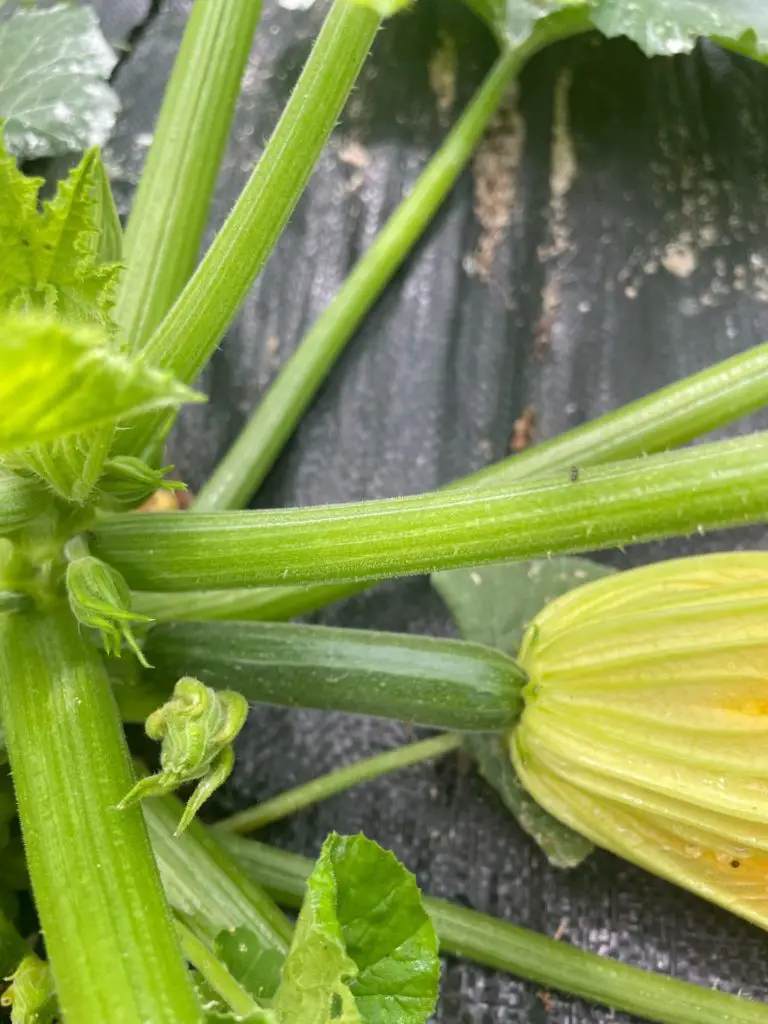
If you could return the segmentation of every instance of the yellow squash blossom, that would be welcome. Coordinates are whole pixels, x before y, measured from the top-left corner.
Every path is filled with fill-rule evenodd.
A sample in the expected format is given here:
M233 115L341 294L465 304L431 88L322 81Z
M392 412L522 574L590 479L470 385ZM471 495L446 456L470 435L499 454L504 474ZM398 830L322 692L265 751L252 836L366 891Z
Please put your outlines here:
M529 675L522 718L510 739L513 762L527 790L551 814L605 848L768 929L768 552L740 552L674 560L611 576L572 591L548 605L528 627L518 659Z

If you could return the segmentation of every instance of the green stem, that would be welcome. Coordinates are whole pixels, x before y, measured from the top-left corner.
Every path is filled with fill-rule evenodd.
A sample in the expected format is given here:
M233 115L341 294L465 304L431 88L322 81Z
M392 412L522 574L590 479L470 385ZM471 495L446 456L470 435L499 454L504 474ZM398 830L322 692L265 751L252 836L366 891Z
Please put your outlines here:
M575 466L585 467L660 451L680 445L762 407L768 400L768 345L763 345L736 356L575 429L455 482L452 487L498 486ZM365 589L366 583L283 587L242 592L195 591L188 594L137 594L137 608L167 622L178 618L223 618L286 619L308 612Z
M132 609L159 622L209 620L238 620L287 619L325 606L365 586L352 587L348 584L321 585L303 588L248 588L236 590L192 591L171 594L160 592L137 591L132 594ZM8 599L13 607L17 596L9 595ZM284 604L279 598L284 594ZM0 592L0 603L4 596Z
M30 951L27 945L0 908L0 980L8 978L16 969L21 961Z
M262 157L218 235L179 298L143 349L149 363L171 370L180 380L192 381L208 361L271 252L300 197L324 145L337 122L382 20L374 11L351 0L335 0L306 65ZM129 454L141 454L168 419L162 412L141 418L136 428L125 432L121 448Z
M317 391L362 320L423 233L465 167L501 100L524 64L538 49L584 30L573 24L547 18L521 48L503 51L466 110L417 181L416 185L387 223L367 253L360 260L339 291L278 375L232 448L198 496L194 508L200 512L230 510L244 507L262 482Z
M199 494L194 504L195 511L206 512L243 508L260 485L359 323L415 245L465 166L493 114L529 54L528 50L507 51L500 57L466 111L419 178L416 185L391 218L284 367L249 420L239 438Z
M359 784L381 776L457 750L462 744L462 735L449 733L440 735L361 760L314 779L306 784L282 793L271 799L217 822L217 829L241 834L257 830Z
M0 714L12 770L33 889L64 1018L82 1024L163 1024L168 1020L201 1021L201 1012L187 975L139 809L118 813L116 805L134 783L117 710L99 654L82 636L68 609L60 607L46 613L4 615L0 625Z
M263 948L285 955L291 940L292 925L258 884L248 877L214 835L195 820L181 836L174 835L184 806L175 798L168 796L148 798L143 804L143 810L167 898L176 913L183 915L185 924L211 948L222 930L244 926L259 938Z
M520 692L526 678L512 658L497 650L458 640L280 623L171 623L151 630L146 651L154 670L144 674L142 685L118 689L121 711L128 719L139 718L162 702L179 675L191 675L214 687L236 689L251 701L334 710L400 719L442 729L469 731L501 730L515 724L521 709Z
M223 2L196 0L188 21L154 133L154 137L133 203L124 242L125 269L115 315L133 351L139 351L175 301L193 271L251 44L261 10L261 0L227 0Z
M449 485L454 488L485 488L533 478L575 466L584 468L656 453L678 447L763 408L768 402L768 343L741 353L560 435L487 467Z
M529 981L661 1024L768 1024L768 1006L623 964L473 911L457 907L446 901L426 898L425 905L435 924L440 940L441 952L472 960L482 965L509 972ZM304 896L305 884L313 866L311 860L235 836L225 836L222 841L246 870L281 901L292 907L299 906Z
M768 490L768 434L760 434L616 464L497 491L448 491L407 498L332 506L271 511L117 517L96 528L93 551L120 571L132 588L175 590L295 583L361 581L554 554L584 552L764 521Z
M182 919L177 918L176 925L183 953L188 962L192 964L206 981L238 1017L244 1018L261 1008L205 944Z

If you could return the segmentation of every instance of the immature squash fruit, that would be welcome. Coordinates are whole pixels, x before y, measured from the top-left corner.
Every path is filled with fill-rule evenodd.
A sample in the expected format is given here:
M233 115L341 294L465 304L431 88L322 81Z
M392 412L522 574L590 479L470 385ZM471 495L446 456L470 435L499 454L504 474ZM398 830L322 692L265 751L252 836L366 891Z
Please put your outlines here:
M518 659L529 675L522 718L510 738L512 758L524 786L546 810L599 845L768 929L768 552L739 552L676 560L610 576L567 593L549 605L529 624Z

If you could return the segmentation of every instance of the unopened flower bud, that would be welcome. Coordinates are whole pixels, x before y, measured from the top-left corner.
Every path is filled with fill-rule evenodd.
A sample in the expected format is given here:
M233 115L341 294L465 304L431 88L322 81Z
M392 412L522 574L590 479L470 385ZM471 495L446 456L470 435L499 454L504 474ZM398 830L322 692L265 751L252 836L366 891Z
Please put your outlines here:
M120 657L123 639L145 667L149 667L133 633L131 624L152 622L148 617L132 612L130 592L121 575L109 565L89 554L72 560L67 567L66 581L69 603L73 613L81 624L100 631L108 654Z
M166 474L173 470L173 466L154 469L141 459L128 456L117 456L110 459L105 463L102 476L99 481L100 504L113 511L128 511L141 505L159 490L175 491L186 490L186 485L181 482L166 479Z
M248 702L242 695L233 691L215 691L194 678L184 677L177 682L171 699L148 717L145 727L148 737L161 742L161 773L140 780L118 806L124 808L147 796L172 792L185 782L200 780L187 804L176 833L180 834L186 829L203 803L229 776L234 765L234 751L232 745L247 718Z
M9 980L10 984L0 998L0 1006L11 1008L11 1024L50 1024L56 1018L57 1010L53 978L49 965L34 954L30 954L24 957Z
M675 560L611 576L569 592L549 605L529 624L519 658L528 675L523 716L510 739L515 768L528 791L546 810L599 845L768 929L768 552L739 552Z

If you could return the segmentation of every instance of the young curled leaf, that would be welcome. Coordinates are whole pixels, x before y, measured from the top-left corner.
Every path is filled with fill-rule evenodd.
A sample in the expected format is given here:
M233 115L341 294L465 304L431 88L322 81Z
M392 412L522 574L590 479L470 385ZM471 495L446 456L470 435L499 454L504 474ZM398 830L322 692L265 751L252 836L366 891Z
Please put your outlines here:
M172 464L159 469L154 469L141 459L129 456L116 456L106 461L103 468L103 474L99 482L99 494L100 504L111 511L129 511L140 506L159 490L172 491L186 490L186 486L183 482L166 479L166 475L173 470Z
M0 253L0 307L1 311L55 313L60 320L81 325L92 324L105 329L105 341L117 332L111 313L121 268L122 237L120 224L106 171L97 149L91 150L58 186L53 197L40 205L38 195L41 179L27 178L3 150L0 125L0 236L4 240ZM80 433L67 431L41 440L33 430L25 452L25 464L66 500L84 504L90 495L109 450L113 426L108 417L104 425ZM17 386L17 396L32 389ZM81 394L78 405L88 407ZM35 362L34 371L46 378ZM49 375L55 385L56 372Z
M42 314L9 314L0 318L0 452L25 449L100 426L109 425L138 412L178 405L203 398L169 375L145 365L141 360L127 357L117 351L104 331L96 327L67 324Z
M10 979L10 984L0 998L0 1006L10 1007L12 1024L51 1024L57 1014L57 1006L53 978L49 965L34 954L29 954L23 959Z
M530 680L524 691L525 711L509 742L516 770L527 790L551 814L598 844L768 930L768 785L768 553L752 551L679 559L613 575L573 590L548 605L530 624L518 657Z
M74 558L69 564L66 573L66 586L71 611L82 625L100 630L107 653L120 658L122 640L126 642L143 666L149 666L137 642L131 627L131 623L148 623L153 620L145 616L132 612L130 591L121 575L101 560L90 555Z
M161 770L158 774L141 779L120 803L120 808L124 808L148 796L172 792L184 783L199 780L197 786L187 804L176 831L177 836L185 831L202 805L229 776L234 766L234 751L232 745L247 718L248 702L241 694L233 691L216 691L190 676L177 681L171 699L148 717L145 727L148 737L161 742Z
M0 537L6 537L28 526L49 510L52 503L52 497L41 481L32 476L16 474L0 466Z
M32 446L16 456L21 466L37 475L59 497L69 504L84 505L90 497L100 475L103 462L108 452L112 437L112 426L107 426L55 439L51 442Z
M56 313L60 318L74 322L98 324L114 334L115 326L110 315L121 268L120 262L122 242L119 224L107 175L98 150L91 150L58 186L53 197L40 206L37 195L43 179L26 177L3 150L0 124L0 223L3 245L0 255L0 309L18 311L39 310Z

